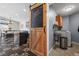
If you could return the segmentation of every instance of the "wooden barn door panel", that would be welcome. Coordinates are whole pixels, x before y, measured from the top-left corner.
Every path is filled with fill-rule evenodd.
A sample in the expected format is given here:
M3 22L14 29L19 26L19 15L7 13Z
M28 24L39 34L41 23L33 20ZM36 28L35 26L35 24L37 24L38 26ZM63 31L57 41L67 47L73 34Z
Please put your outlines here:
M40 55L44 55L44 45L45 47L44 42L44 34L45 36L43 29L41 29L39 30L33 31L32 34L32 49L35 53Z
M31 51L37 55L41 55L42 56L47 55L47 45L46 32L46 4L42 4L41 6L43 6L43 20L42 18L43 22L43 26L42 27L32 28L31 29ZM37 5L38 7L38 4ZM36 6L35 5L35 7L36 7ZM34 8L34 7L33 6L33 8ZM33 15L32 14L32 16L33 16Z

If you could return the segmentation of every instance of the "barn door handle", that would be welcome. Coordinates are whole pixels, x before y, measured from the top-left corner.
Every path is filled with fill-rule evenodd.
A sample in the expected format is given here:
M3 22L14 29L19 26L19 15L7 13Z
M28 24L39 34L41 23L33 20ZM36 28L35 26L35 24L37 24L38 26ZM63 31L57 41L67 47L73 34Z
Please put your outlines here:
M46 27L45 25L44 28L44 32L46 32L46 29L45 31Z

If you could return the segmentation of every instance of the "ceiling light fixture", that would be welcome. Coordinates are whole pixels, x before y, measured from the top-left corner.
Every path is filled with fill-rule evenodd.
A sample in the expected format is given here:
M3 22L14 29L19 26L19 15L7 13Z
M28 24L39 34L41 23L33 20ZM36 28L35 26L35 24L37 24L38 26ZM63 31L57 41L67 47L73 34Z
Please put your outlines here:
M23 9L24 12L26 12L26 9Z
M67 12L72 10L75 6L67 6L69 7L65 7L63 10Z

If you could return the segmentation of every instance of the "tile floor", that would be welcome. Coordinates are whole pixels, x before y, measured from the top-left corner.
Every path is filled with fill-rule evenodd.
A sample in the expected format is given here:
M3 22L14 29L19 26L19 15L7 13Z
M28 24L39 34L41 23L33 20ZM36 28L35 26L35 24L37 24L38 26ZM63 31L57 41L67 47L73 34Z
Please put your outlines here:
M36 56L36 55L29 51L28 46L27 48L27 44L25 44L19 47L12 48L8 48L3 50L0 49L2 51L2 55L0 56Z
M29 45L25 44L19 47L10 48L2 49L0 47L0 54L2 52L1 56L36 56L36 55L29 51L28 46ZM67 51L66 49L62 49L58 48L53 49L53 56L79 56L79 45L72 44L74 45L72 47L68 47Z
M68 47L67 51L66 49L62 49L58 48L53 49L53 56L79 56L79 45L77 45L73 44L72 47Z
M18 41L19 39L14 40L14 36L10 37L7 37L7 39L4 35L3 37L0 37L0 56L36 56L36 55L29 51L28 44L25 44L21 46L20 47L18 42L20 41Z

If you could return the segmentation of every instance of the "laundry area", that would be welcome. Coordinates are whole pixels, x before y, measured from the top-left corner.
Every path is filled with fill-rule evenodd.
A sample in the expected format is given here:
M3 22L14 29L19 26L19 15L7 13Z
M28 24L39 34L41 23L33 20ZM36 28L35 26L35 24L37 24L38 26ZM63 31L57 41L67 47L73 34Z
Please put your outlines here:
M49 40L53 40L51 41L52 43L50 50L51 52L50 51L51 55L56 56L79 56L79 47L78 49L79 45L79 41L78 43L79 39L78 40L79 34L78 36L79 32L79 26L78 22L79 24L78 18L79 20L79 6L78 8L79 4L77 3L53 3L55 4L50 4L49 7L49 11L50 9L49 13L51 16L50 15L50 19L49 23L50 23L52 22L50 21L54 21L54 23L52 23L54 25L50 27L51 24L50 24L49 25L50 29L49 33L52 39ZM52 38L51 33L52 30L53 32L53 38Z

